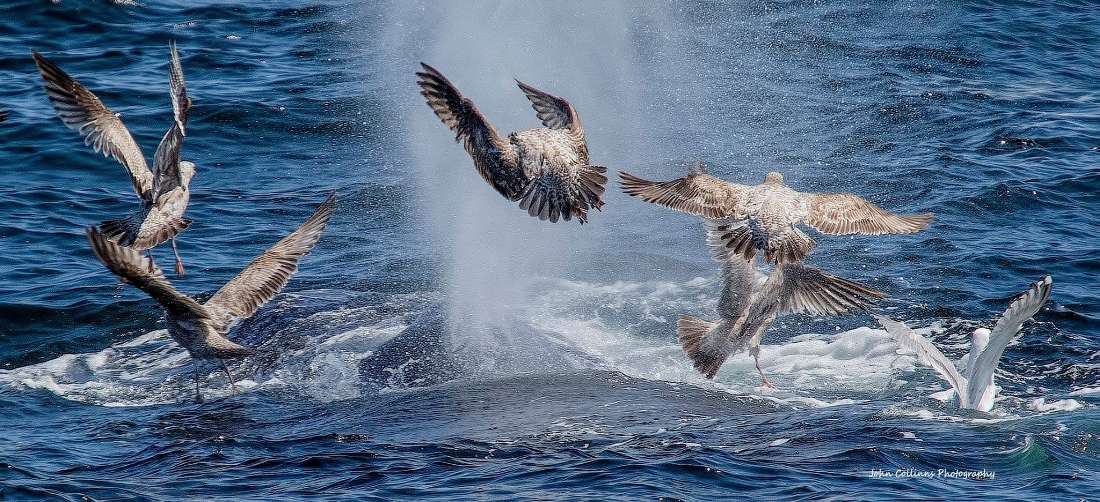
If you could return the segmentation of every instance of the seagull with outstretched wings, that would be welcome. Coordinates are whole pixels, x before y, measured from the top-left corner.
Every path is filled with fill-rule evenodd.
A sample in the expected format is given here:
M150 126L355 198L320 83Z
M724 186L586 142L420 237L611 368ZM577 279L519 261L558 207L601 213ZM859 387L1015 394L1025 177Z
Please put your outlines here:
M335 190L315 211L309 218L290 234L270 247L205 302L201 304L192 298L177 291L149 257L132 248L122 247L95 228L87 228L87 235L93 251L99 261L125 282L142 290L159 303L166 311L167 330L171 337L188 351L195 366L195 382L196 400L201 402L197 359L220 359L232 385L233 379L223 360L250 355L254 350L233 342L226 336L236 320L251 317L257 309L272 299L297 269L298 261L312 250L335 208L336 196Z
M1023 322L1030 318L1042 307L1051 292L1052 280L1048 274L1032 284L1023 296L1012 302L992 329L978 328L971 334L971 348L962 374L957 370L954 364L926 338L919 335L902 323L880 316L875 317L900 346L916 353L919 360L933 368L954 390L960 408L990 412L997 390L994 380L994 372L1005 349L1021 328Z
M759 365L760 343L763 335L779 315L804 311L817 315L836 315L865 310L876 300L885 297L881 292L800 263L782 263L777 265L765 279L758 280L753 265L728 247L728 239L735 226L748 224L742 220L726 224L712 220L707 223L707 244L713 258L720 263L721 292L717 308L720 322L712 323L685 315L680 316L677 323L678 340L695 367L708 378L713 378L730 355L747 349L752 355L765 386L772 387Z
M647 201L708 219L745 219L748 225L735 227L726 240L728 246L750 262L761 249L767 262L792 263L802 260L817 243L796 226L801 222L822 233L838 235L859 233L870 235L912 233L926 228L932 219L932 214L900 215L889 212L866 200L850 193L824 193L798 192L787 186L779 172L766 173L763 184L749 186L731 182L707 174L698 161L685 177L663 182L649 181L625 172L620 173L623 192Z

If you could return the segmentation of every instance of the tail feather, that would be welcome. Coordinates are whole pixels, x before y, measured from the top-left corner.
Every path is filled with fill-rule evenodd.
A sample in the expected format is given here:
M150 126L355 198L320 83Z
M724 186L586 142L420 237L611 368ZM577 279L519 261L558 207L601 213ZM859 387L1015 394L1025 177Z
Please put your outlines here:
M136 249L148 249L156 246L174 237L193 223L193 219L185 218L173 218L151 235L142 236L140 232L140 225L134 225L127 219L102 221L99 227L99 232L118 245L124 247L132 247Z
M768 242L760 246L765 249L765 258L767 262L774 262L779 264L786 263L796 263L804 259L806 255L810 254L812 250L817 244L813 239L803 232L795 228L790 228L774 241Z
M716 325L687 315L682 315L678 318L677 325L678 340L686 354L692 362L695 369L699 371L709 379L713 379L720 368L728 358L732 351L728 343L722 344L716 344L707 336Z
M566 195L561 189L560 183L555 179L543 176L530 181L519 194L518 198L520 202L519 207L525 210L533 217L537 217L541 220L549 220L556 223L559 218L569 221L574 214L566 199Z
M754 242L752 229L747 225L736 225L727 228L725 233L721 234L719 238L725 242L725 247L734 253L743 256L745 260L751 262L758 251L758 247Z
M100 222L99 231L111 241L123 247L129 247L133 244L137 237L137 228L129 223L129 219L122 219L118 220L107 220Z
M604 204L601 196L605 191L605 185L608 180L605 174L608 168L602 166L586 165L582 165L577 167L579 176L578 185L578 199L584 203L586 207L594 207L599 211Z

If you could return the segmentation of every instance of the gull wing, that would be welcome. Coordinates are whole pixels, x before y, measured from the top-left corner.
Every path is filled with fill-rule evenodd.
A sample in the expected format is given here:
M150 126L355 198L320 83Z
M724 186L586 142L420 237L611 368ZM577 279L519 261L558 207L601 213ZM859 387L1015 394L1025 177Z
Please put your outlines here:
M810 206L809 214L802 219L809 226L823 233L838 235L857 233L871 235L912 233L926 228L932 220L932 213L912 215L900 215L887 211L868 201L851 193L820 194L814 193L803 194Z
M421 63L424 71L415 73L419 78L418 83L428 104L445 125L455 132L457 141L461 141L469 155L473 158L475 167L482 178L509 200L515 200L528 183L528 177L518 165L512 144L502 141L496 130L479 111L471 100L464 97L452 83L438 71L425 63Z
M783 278L779 296L780 314L807 311L816 315L837 315L857 311L866 311L876 300L886 297L883 293L855 282L838 277L799 263L785 263L775 266L783 271Z
M1050 294L1052 283L1052 278L1048 274L1032 284L1022 297L1012 302L991 331L989 341L985 348L978 356L973 368L969 369L972 382L986 382L993 373L1004 351L1021 327L1023 322L1032 317L1042 306ZM980 396L980 386L974 386L976 389L969 389L967 395L969 402L976 402Z
M336 195L334 190L311 216L289 235L273 245L252 261L249 265L211 297L205 304L207 308L228 319L220 319L225 322L232 318L248 318L261 306L271 300L297 269L298 260L309 253L318 240L335 207Z
M53 63L32 49L32 55L45 83L44 88L50 101L64 123L70 128L78 131L84 138L85 144L91 145L96 152L102 151L105 157L114 157L128 170L134 188L139 197L150 201L153 180L153 176L138 145L122 121L93 94Z
M547 128L554 129L580 128L579 116L571 104L566 100L542 91L516 80L518 85L532 103L538 117Z
M756 282L756 273L751 261L747 260L727 247L724 237L734 228L747 225L745 220L726 221L722 220L704 220L707 231L707 245L713 258L720 263L721 294L717 308L719 315L725 319L733 321L745 314L751 302Z
M875 317L879 322L901 347L914 351L920 360L931 367L952 386L961 401L968 387L968 380L961 376L953 364L927 339L917 334L904 324L885 317L876 315Z
M179 168L182 141L185 135L185 128L192 100L187 96L181 65L174 42L171 46L170 81L170 91L174 114L174 122L162 139L154 155L153 162L153 191L152 200L156 200L161 194L166 193L182 185Z
M191 298L177 291L165 277L161 269L155 265L149 257L134 249L117 245L92 226L85 230L93 251L98 260L117 276L146 293L166 309L172 316L183 319L209 319L207 309Z
M720 219L737 216L737 209L744 195L749 187L719 179L704 173L690 173L685 177L663 182L648 181L625 172L620 172L622 190L629 195L639 197L644 201L654 203L705 218Z

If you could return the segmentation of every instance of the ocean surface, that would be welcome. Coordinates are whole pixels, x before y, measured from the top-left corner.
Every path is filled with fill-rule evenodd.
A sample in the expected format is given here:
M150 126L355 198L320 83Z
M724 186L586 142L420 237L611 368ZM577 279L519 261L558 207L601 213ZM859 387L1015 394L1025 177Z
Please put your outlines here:
M968 1L427 2L272 1L267 2L10 0L0 12L0 107L12 110L0 133L0 500L702 500L1093 499L1100 490L1100 10L1091 2ZM1006 352L996 375L1002 394L990 413L963 411L938 398L948 385L896 344L871 316L780 318L764 337L760 363L775 388L763 388L748 354L733 355L712 382L694 371L675 340L678 314L714 319L719 287L699 219L623 195L614 181L619 170L654 180L680 177L697 158L716 176L751 185L776 170L798 191L852 192L899 213L934 212L934 223L920 234L880 236L812 235L819 244L806 263L889 294L876 311L904 321L956 360L966 354L972 329L990 325L1017 295L1044 273L1053 276L1053 294ZM279 295L229 336L262 352L229 364L241 392L233 394L219 365L202 364L204 404L194 402L191 361L164 331L164 312L146 294L120 282L94 259L83 227L133 211L138 202L120 164L95 152L61 122L45 97L29 48L58 63L121 116L149 157L171 121L166 68L175 41L193 104L182 156L198 165L187 215L196 222L177 239L187 275L167 275L177 289L204 300L262 251L298 225L332 189L339 191L338 209L318 245ZM571 100L585 125L592 162L610 168L606 205L583 225L533 219L482 181L464 150L425 104L414 77L422 60L442 71L503 133L540 125L515 79ZM151 251L159 266L172 270L169 245Z

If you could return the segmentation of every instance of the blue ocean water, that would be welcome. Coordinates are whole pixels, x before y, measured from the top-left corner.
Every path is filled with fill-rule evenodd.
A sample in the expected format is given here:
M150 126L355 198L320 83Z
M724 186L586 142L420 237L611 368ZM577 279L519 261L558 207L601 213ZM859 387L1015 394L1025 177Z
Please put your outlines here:
M1100 280L1100 85L1100 12L1089 2L585 2L139 2L15 0L0 12L0 107L12 110L0 132L0 500L249 499L701 500L747 496L772 499L965 499L1074 500L1095 497L1100 466ZM760 363L777 389L761 388L750 355L735 355L712 382L693 371L674 339L677 314L713 319L718 287L698 219L628 197L609 182L605 207L585 225L539 222L487 187L454 137L425 106L414 80L421 60L445 73L503 133L539 124L514 78L569 99L580 112L594 163L653 179L677 178L698 157L715 176L753 185L774 169L799 191L852 191L892 211L936 213L932 226L916 235L820 236L809 264L889 293L879 310L930 337L953 359L966 354L969 331L987 325L1042 273L1055 278L1051 298L1006 351L997 376L1003 392L992 413L963 412L929 396L947 387L865 315L841 318L783 317L764 338ZM335 187L341 202L322 239L281 294L233 332L235 340L265 352L230 364L242 393L232 394L219 367L204 367L204 405L192 401L190 361L164 332L163 312L143 293L119 282L93 258L83 226L130 212L137 204L122 167L87 148L50 108L28 49L33 48L56 62L118 112L149 156L172 118L167 88L168 44L178 46L193 106L182 155L199 166L187 215L196 222L178 238L187 276L169 278L179 290L205 298L300 221ZM164 245L152 254L162 267L171 263Z

